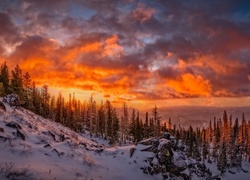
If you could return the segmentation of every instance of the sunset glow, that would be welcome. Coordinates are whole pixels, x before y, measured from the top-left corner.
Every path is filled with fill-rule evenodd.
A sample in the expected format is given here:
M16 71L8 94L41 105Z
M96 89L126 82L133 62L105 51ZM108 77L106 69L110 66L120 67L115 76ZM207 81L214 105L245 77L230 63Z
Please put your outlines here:
M42 0L31 1L25 0L16 0L12 1L0 1L0 64L6 61L11 70L18 63L24 72L28 72L39 87L48 83L51 94L56 95L61 91L65 97L70 93L74 93L82 101L92 95L99 100L109 99L117 106L121 107L122 103L126 102L132 106L144 109L157 105L161 107L170 106L249 106L250 86L250 5L241 4L236 1L219 2L215 1L208 2L194 1L195 4L179 1L155 1L141 0L137 1L129 0L92 1Z

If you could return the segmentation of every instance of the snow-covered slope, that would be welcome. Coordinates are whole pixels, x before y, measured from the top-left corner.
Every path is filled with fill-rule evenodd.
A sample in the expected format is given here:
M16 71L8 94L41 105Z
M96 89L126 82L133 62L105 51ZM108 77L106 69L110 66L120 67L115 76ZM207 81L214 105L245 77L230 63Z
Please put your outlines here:
M108 143L97 138L93 140L87 135L77 133L62 125L43 118L23 108L15 109L5 104L6 112L0 109L0 179L42 179L47 180L51 179L68 180L74 179L81 180L117 180L115 179L124 180L158 180L163 179L163 174L159 173L150 173L150 169L157 170L160 159L165 158L168 151L167 149L160 151L166 154L158 154L156 159L156 153L140 150L151 149L153 146L146 144L155 138L143 141L137 145L118 146L112 147L106 147ZM175 172L180 170L185 174L189 175L193 179L207 179L207 177L197 176L199 173L199 163L192 159L185 158L183 152L177 150L173 152L173 163ZM246 180L250 177L249 173L235 170L235 174L227 172L220 178L225 179L231 179ZM205 161L205 166L210 170L213 175L220 175L215 163L210 164ZM170 141L163 138L164 139L158 139L160 144L155 147L159 150ZM168 179L186 179L171 173L167 173ZM249 163L244 162L243 167L249 171L250 167ZM135 149L132 158L130 153L132 149ZM192 167L196 173L191 172ZM187 168L188 164L193 166ZM187 167L181 170L183 166Z
M145 179L162 179L162 176L150 176L143 173L140 169L145 163L145 159L149 156L154 156L149 152L140 152L141 149L146 147L142 145L137 145L133 155L130 159L130 150L135 145L119 147L110 147L108 148L80 135L73 131L59 124L43 118L29 111L22 108L15 110L6 104L6 112L1 110L0 119L0 179L63 179L67 180L74 179L96 179L94 180L103 179L107 180L118 179L128 179L132 180Z

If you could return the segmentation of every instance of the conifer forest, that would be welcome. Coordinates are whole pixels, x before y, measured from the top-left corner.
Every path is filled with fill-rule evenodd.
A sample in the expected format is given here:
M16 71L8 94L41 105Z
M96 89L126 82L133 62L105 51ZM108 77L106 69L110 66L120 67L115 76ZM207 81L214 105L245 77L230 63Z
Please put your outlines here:
M130 112L126 102L122 106L120 115L110 101L102 101L98 104L92 96L87 99L76 99L74 94L70 94L67 101L60 92L56 97L50 95L48 85L44 85L40 88L36 87L35 83L30 76L28 72L24 73L18 65L11 71L6 62L1 65L0 84L0 94L2 97L7 95L16 94L19 98L17 105L32 111L37 114L68 127L77 132L89 131L92 136L102 138L109 141L110 145L116 144L137 143L142 140L152 137L158 137L167 132L176 137L177 141L181 140L185 146L183 148L188 156L200 161L215 162L221 174L225 173L227 169L233 167L240 169L243 161L250 161L250 123L242 113L242 117L234 117L225 110L222 117L215 117L209 121L208 126L192 128L194 127L185 128L180 126L176 126L174 121L170 117L167 121L163 121L156 105L153 107L151 112L146 112L142 119L140 112L133 108Z

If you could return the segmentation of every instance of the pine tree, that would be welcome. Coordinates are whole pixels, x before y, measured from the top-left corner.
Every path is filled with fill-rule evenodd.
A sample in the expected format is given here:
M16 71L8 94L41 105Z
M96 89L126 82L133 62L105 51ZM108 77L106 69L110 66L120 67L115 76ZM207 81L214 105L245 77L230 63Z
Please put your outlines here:
M128 134L129 118L128 111L126 103L123 103L123 113L121 117L121 130L122 136L122 140L125 144L126 137Z
M112 110L112 129L113 133L111 139L112 144L114 144L118 139L118 134L120 126L119 125L119 121L116 110L114 107Z
M202 153L203 161L207 158L208 152L207 148L206 133L206 129L203 128L202 131L203 140L202 141Z
M190 158L193 154L193 146L194 142L193 144L194 138L193 130L192 126L190 126L188 132L187 131L186 143L188 148L187 149L187 154Z
M239 125L238 118L236 118L233 128L232 141L232 153L230 159L231 163L230 161L232 167L237 167L239 164L239 155L238 157L239 151Z
M153 119L155 126L155 136L160 136L161 130L160 132L161 128L161 116L160 118L159 114L156 104L152 111Z
M25 103L24 102L24 95L23 82L22 71L19 66L20 65L16 65L16 67L10 72L12 72L11 85L12 92L17 94L17 96L18 94L21 101L21 104Z
M55 117L56 113L55 115L56 107L56 103L55 96L52 96L49 107L49 111L50 113L49 114L49 118L53 120L55 120Z
M136 140L136 118L135 109L133 109L132 112L130 119L130 124L129 128L130 136L131 134L135 143Z
M98 126L98 132L100 133L101 137L104 137L105 129L105 111L104 106L102 101L101 104L98 110L98 123L99 121Z
M227 166L227 150L225 140L223 140L222 146L220 152L219 159L217 165L218 170L222 171L221 172L221 176L222 175L226 172Z
M48 85L43 85L42 89L41 90L42 99L41 106L41 115L46 118L50 117L49 116L50 109L49 105L50 99L50 95L48 89Z
M23 75L23 79L24 95L24 100L25 102L24 107L31 110L34 110L34 106L32 100L32 81L30 76L28 72L27 72Z
M41 95L36 87L35 82L33 82L32 85L32 101L34 109L34 111L36 114L40 114L41 115L40 107L41 101Z
M0 84L0 97L1 97L5 96L5 92L3 83L1 81Z
M106 137L110 140L111 145L113 142L111 142L112 139L110 138L113 137L113 133L112 120L112 114L113 116L112 111L112 107L110 101L107 100L106 103L106 127L107 125L106 130Z
M59 94L56 101L56 108L55 117L55 121L60 123L63 124L64 124L63 119L63 109L64 105L63 98L61 93L59 93Z
M171 134L172 130L172 125L171 118L169 118L168 123L168 130Z
M223 138L225 138L225 143L227 148L228 144L227 146L228 143L230 138L229 134L229 130L228 117L226 111L224 111L223 116Z
M144 126L143 124L144 133L143 133L146 138L149 138L150 136L150 128L149 121L148 112L146 112Z
M1 67L0 80L0 82L2 82L4 89L4 95L7 94L11 93L10 85L9 82L10 84L10 79L8 67L6 64L6 63L5 61Z

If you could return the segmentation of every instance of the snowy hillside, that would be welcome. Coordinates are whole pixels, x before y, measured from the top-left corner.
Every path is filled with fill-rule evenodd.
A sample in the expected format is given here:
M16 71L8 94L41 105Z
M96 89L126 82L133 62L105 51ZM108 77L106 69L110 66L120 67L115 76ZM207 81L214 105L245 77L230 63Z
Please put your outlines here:
M191 176L191 179L202 179L217 178L220 174L215 164L211 164L205 163L206 169L202 164L191 159L186 158L183 152L177 148L177 150L172 150L174 146L170 146L172 136L170 140L153 138L143 141L137 145L106 147L107 142L98 139L92 140L86 135L81 135L59 124L43 118L29 111L22 108L15 109L5 104L6 111L0 110L0 179L58 179L67 180L71 179L96 180L128 180L152 179L159 180L164 178L169 179L187 179ZM249 179L249 172L239 172L235 171L235 174L227 172L221 179ZM166 169L163 170L158 164L162 161L167 162L171 152L173 157L173 166L163 175L162 171L166 172ZM250 169L249 164L245 164L243 168ZM134 151L133 155L130 154L133 149ZM212 175L206 172L208 170Z
M5 104L7 111L1 110L0 121L0 169L0 179L85 179L132 179L161 179L161 176L155 177L149 176L143 173L140 169L147 156L152 155L152 153L142 153L138 150L144 146L139 145L131 159L129 150L134 146L106 148L87 138L81 136L67 128L59 124L43 118L27 110L21 108L15 110L11 107Z

